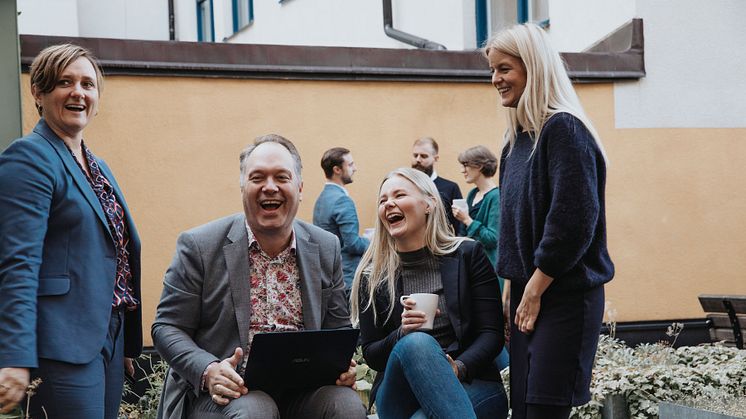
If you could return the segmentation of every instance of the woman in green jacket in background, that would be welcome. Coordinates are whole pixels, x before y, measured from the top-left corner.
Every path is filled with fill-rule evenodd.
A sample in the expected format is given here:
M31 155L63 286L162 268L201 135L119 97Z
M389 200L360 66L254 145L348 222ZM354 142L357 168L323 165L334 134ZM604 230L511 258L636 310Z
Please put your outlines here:
M462 173L467 183L477 186L468 192L466 200L468 207L468 214L455 206L452 209L454 216L466 226L466 235L482 243L490 262L495 266L497 258L497 250L499 230L499 189L493 179L497 169L497 157L485 146L479 145L466 150L457 157L462 166ZM503 285L501 281L501 290Z
M500 220L500 196L499 189L493 178L497 170L497 158L487 147L480 145L467 149L457 157L462 166L462 173L467 183L477 186L468 192L466 199L469 212L464 212L456 206L452 206L453 216L466 226L466 235L480 242L483 246L489 260L495 269L498 255L498 244ZM496 360L497 366L502 369L508 366L509 362L507 350L504 348ZM506 301L503 278L498 278L503 302ZM506 325L511 320L506 316Z

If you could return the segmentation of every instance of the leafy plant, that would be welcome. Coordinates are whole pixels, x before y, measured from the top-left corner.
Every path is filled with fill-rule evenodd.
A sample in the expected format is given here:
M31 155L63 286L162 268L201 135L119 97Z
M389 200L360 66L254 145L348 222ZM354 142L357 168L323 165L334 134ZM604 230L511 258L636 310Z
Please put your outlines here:
M375 379L376 371L370 368L367 364L362 354L362 348L358 346L353 356L353 358L357 364L356 369L356 386L358 390L370 390L371 386Z
M599 341L590 389L592 398L588 404L573 409L571 419L596 419L601 417L601 409L607 396L617 394L623 395L627 401L631 419L658 418L658 402L665 401L678 403L746 418L746 351L724 346L720 343L681 347L674 350L671 342L665 341L652 344L642 344L634 348L627 347L620 339L602 335ZM509 369L504 369L502 374L504 385L509 393ZM677 335L671 334L674 342Z
M356 371L356 389L364 404L367 406L369 405L369 399L370 391L376 375L376 371L370 368L367 364L362 354L362 348L358 346L352 358L357 362ZM371 413L375 413L375 408L371 407Z
M746 419L746 388L740 396L735 396L721 392L717 392L705 396L679 402L682 405L694 408Z
M16 407L13 411L4 414L0 414L0 419L24 419L25 417L23 412L20 407Z
M122 402L120 406L119 415L120 419L155 419L162 389L168 369L168 365L163 360L154 363L150 355L143 355L135 361L136 368L142 373L143 377L138 381L143 381L147 383L147 388L144 394L138 398L135 403ZM125 383L124 395L136 395L129 383ZM140 364L145 362L150 367L147 371Z
M679 402L715 396L719 399L742 396L746 390L746 352L719 344L711 344L673 348L669 342L660 342L653 344L642 344L633 349L613 337L601 336L595 362L591 386L592 399L590 403L574 409L572 418L597 418L606 395L621 394L626 398L631 418L657 418L659 401ZM674 333L673 340L679 335Z

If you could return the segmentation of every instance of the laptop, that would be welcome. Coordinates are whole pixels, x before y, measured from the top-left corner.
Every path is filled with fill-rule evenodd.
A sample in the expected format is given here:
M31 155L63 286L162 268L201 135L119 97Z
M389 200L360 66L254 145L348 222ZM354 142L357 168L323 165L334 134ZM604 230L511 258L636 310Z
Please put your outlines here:
M250 391L257 390L276 392L286 390L316 388L326 385L334 385L340 374L348 370L357 343L359 330L350 328L307 331L262 333L254 335L244 376L245 384Z

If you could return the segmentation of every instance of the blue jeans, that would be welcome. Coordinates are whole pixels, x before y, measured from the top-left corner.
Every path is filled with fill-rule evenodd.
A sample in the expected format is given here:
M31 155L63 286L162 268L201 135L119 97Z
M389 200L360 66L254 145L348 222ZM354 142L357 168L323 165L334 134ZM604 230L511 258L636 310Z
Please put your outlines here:
M507 417L507 398L501 382L475 379L470 383L460 383L446 358L445 354L435 339L426 333L414 332L400 339L390 354L383 379L377 393L376 404L379 417L383 419L396 418L492 418L501 419Z

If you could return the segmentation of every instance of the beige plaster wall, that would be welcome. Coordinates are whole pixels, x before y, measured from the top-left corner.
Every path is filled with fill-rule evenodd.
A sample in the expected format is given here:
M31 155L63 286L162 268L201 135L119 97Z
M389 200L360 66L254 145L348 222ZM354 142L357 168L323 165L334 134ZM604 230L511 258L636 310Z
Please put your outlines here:
M297 144L304 160L304 191L299 217L311 221L313 204L325 181L319 163L322 151L334 146L350 147L359 170L348 189L357 205L362 229L374 225L377 188L382 177L392 168L409 165L410 145L418 136L431 135L441 144L439 174L460 182L464 195L470 187L463 182L455 156L471 145L485 144L497 153L505 118L490 84L285 81L111 76L106 81L99 114L84 134L93 151L108 161L125 193L143 242L144 327L149 330L161 290L162 277L172 257L178 232L241 209L238 181L238 152L256 136L272 132L286 136ZM746 282L741 275L746 269L746 218L746 196L742 193L746 163L746 130L726 129L669 130L661 129L614 129L613 85L577 85L581 98L605 141L611 161L607 190L607 210L610 250L617 267L617 278L607 287L607 298L617 311L617 321L702 317L696 298L700 292L746 293ZM31 130L37 119L29 93L24 93L24 133ZM23 86L28 86L28 75L23 74Z

